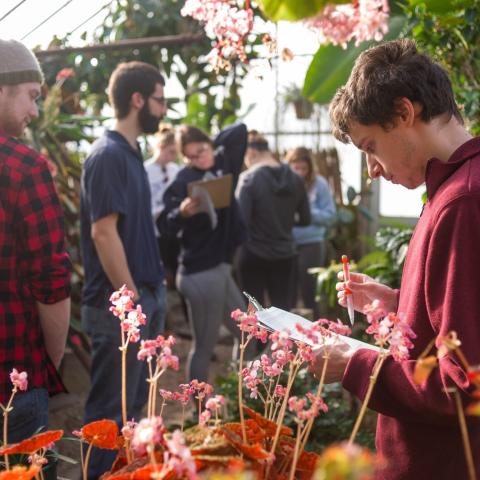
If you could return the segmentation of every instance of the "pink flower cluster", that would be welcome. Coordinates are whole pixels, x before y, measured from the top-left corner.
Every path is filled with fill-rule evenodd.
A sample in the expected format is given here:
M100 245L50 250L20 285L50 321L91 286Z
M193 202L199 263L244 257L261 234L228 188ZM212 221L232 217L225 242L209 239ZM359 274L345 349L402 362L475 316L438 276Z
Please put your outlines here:
M373 335L377 344L384 348L389 344L389 352L396 361L401 361L409 358L409 350L414 346L411 340L417 337L406 321L392 312L387 313L382 302L375 299L371 304L365 305L364 312L370 325L365 332Z
M135 308L133 300L134 296L133 292L127 289L126 285L124 285L117 291L113 292L110 298L112 305L109 310L117 317L119 318L122 331L127 334L127 342L131 342L134 343L140 341L140 333L139 326L146 324L146 317L143 313L140 304Z
M171 368L178 371L179 365L179 360L177 356L173 355L171 348L175 345L176 341L172 335L165 339L161 334L156 339L142 340L137 356L138 360L146 360L150 362L153 356L157 356L157 363L161 369ZM157 355L157 349L161 350Z
M288 399L288 407L291 412L295 413L296 416L301 422L317 417L320 411L323 411L325 414L328 410L328 407L321 398L317 398L311 393L309 392L305 395L308 397L306 398L298 398L297 396L293 396ZM310 401L310 406L311 407L307 408L307 399Z
M259 340L263 343L266 343L268 339L268 331L261 327L255 314L251 315L243 312L239 309L237 309L231 313L231 318L237 322L238 322L238 326L241 331L246 333L250 338L255 338Z
M25 371L21 372L19 372L14 368L13 368L11 373L10 374L10 379L14 387L14 389L17 389L21 391L26 391L28 387L28 376L26 372Z
M184 436L180 430L175 430L172 434L170 438L166 439L166 443L167 449L164 453L164 464L172 469L176 474L176 478L186 478L189 480L195 480L199 478L196 472L196 465L191 453L190 449L186 446Z
M162 417L158 416L148 418L144 418L134 427L132 439L132 447L138 455L152 452L155 446L164 444L164 434L166 430L163 423Z
M337 5L327 4L320 14L312 18L305 21L306 25L318 33L321 43L331 43L335 45L341 45L344 49L350 40L355 39L355 47L364 41L373 40L380 41L388 31L388 27L389 7L388 0L356 0L351 3Z
M210 398L206 401L205 406L205 410L201 414L199 420L200 425L205 426L212 417L212 414L216 414L215 415L218 420L218 411L220 410L221 406L225 404L225 399L223 395L217 395Z
M253 24L253 12L251 8L238 8L236 0L186 0L184 6L181 11L181 16L190 16L194 19L204 24L207 35L211 38L216 39L216 44L208 56L209 62L216 70L223 69L231 69L230 59L236 56L243 62L247 63L247 58L245 50L244 41L247 34L252 30Z

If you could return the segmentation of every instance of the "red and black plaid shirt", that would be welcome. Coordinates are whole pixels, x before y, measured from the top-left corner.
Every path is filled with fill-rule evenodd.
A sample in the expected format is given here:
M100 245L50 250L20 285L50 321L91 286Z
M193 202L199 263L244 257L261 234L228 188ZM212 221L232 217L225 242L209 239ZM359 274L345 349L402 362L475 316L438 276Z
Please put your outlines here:
M13 368L27 372L29 388L44 387L52 394L65 389L55 368L47 355L40 325L36 303L53 304L68 297L70 293L70 262L65 247L63 215L52 177L49 171L45 158L15 139L6 137L0 133L0 401L5 404L13 387L8 376Z

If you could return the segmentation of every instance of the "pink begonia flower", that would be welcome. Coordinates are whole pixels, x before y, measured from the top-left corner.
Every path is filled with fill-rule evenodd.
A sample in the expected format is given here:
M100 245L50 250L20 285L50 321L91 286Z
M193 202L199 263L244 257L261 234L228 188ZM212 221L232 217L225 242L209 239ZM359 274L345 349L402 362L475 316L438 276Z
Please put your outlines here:
M310 408L306 408L307 406L307 399L293 396L288 399L288 406L289 410L293 412L300 421L310 420L308 419L314 418L318 415L320 411L327 412L328 408L321 398L316 398L311 392L307 393L307 397L310 402Z
M137 356L138 360L142 361L143 360L147 359L147 361L151 361L152 357L156 354L157 344L156 340L142 340L140 346Z
M167 390L163 389L159 389L159 393L162 398L166 401L170 401L175 400L175 396L174 392Z
M318 16L308 19L304 22L307 26L318 33L320 43L330 43L346 48L349 41L355 38L355 47L364 41L373 40L380 41L388 31L388 27L389 7L388 0L356 0L355 2L338 5L327 4Z
M165 430L162 418L158 416L149 418L145 418L140 421L134 430L132 441L132 447L137 454L141 455L145 453L149 450L153 450L156 445L163 444L163 437Z
M283 386L279 384L275 387L274 392L274 396L280 397L284 397L286 393L286 387Z
M274 331L270 336L270 340L272 341L271 350L274 351L278 349L290 349L294 343L290 339L290 331L287 329L280 331Z
M403 317L399 316L392 312L385 314L382 302L375 301L364 307L369 325L365 332L373 335L377 344L384 348L389 348L389 352L396 361L408 360L409 356L409 349L414 348L411 339L416 338L416 335Z
M205 404L205 408L209 410L214 411L218 409L223 405L225 404L225 397L222 395L215 395L215 396L208 399Z
M14 367L12 371L10 374L10 379L14 387L21 391L26 391L28 387L28 376L26 372L25 371L21 372L18 372Z
M230 0L186 0L184 6L181 11L181 16L190 16L204 25L208 37L216 39L216 44L207 57L209 62L215 70L224 69L229 70L231 67L230 59L236 56L243 62L247 62L247 58L243 42L247 35L252 30L253 24L253 12L251 8L239 8Z
M196 379L193 379L190 383L191 388L193 388L193 391L196 392L196 398L202 400L206 397L211 395L213 392L213 386L205 382L200 382Z
M185 444L184 436L180 430L175 430L172 434L170 439L166 439L166 446L167 450L164 454L164 464L173 468L178 478L184 478L185 476L190 480L196 480L198 477L196 473L196 465L189 448Z
M48 464L48 460L47 458L37 454L29 455L27 459L28 463L36 465L44 465Z
M133 437L136 428L138 424L134 421L130 421L126 421L128 422L122 427L121 431L122 435L125 440L131 440Z
M210 410L206 409L200 414L199 418L199 422L200 426L206 426L212 415Z

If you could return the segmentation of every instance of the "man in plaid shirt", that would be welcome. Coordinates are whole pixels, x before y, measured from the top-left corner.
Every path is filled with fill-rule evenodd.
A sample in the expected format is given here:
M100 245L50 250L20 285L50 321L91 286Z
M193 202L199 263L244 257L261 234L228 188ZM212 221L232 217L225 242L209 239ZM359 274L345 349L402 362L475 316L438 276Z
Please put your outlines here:
M39 64L33 54L21 42L0 40L0 306L0 402L6 406L12 389L9 374L14 369L28 373L28 390L16 394L8 420L8 443L17 442L46 427L48 419L48 395L65 390L56 369L62 359L69 322L70 302L70 264L65 245L62 211L46 159L17 140L31 120L38 115L37 101L43 77ZM0 426L4 421L0 415Z

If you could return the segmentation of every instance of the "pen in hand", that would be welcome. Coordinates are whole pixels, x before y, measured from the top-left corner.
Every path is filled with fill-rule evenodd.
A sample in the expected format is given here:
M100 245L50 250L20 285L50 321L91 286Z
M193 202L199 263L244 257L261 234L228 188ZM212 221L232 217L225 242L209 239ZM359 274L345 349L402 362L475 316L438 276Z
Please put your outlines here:
M342 255L343 273L345 285L345 289L344 289L347 306L347 309L350 322L353 326L354 322L354 311L352 291L345 284L350 280L349 267L348 258L346 255Z

